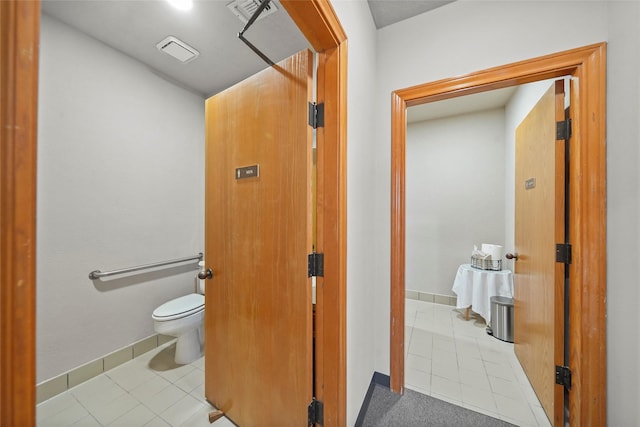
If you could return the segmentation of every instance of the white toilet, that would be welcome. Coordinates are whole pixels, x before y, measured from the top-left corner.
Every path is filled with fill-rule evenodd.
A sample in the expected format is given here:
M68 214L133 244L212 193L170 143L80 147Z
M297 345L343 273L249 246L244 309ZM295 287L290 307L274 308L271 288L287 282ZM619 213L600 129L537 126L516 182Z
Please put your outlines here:
M203 334L202 334L204 315L204 280L198 280L198 293L189 294L169 301L163 304L154 310L152 317L154 321L154 330L160 334L177 337L175 356L175 362L178 364L187 364L192 362L201 357L201 345L203 342Z

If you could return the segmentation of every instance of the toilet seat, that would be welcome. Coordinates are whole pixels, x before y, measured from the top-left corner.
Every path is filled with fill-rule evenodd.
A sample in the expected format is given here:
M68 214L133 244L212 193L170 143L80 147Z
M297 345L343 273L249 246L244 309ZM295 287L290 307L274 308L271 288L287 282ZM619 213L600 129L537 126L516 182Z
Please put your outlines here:
M200 294L194 293L174 299L163 304L153 311L152 318L157 321L168 321L186 317L204 310L204 296Z

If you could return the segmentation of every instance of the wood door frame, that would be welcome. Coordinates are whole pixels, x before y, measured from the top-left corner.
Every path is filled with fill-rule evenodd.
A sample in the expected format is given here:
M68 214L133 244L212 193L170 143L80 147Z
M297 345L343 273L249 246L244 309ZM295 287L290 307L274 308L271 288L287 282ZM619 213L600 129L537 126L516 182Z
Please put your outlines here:
M317 252L324 253L324 277L318 277L316 282L315 347L315 397L324 403L324 426L346 426L346 189L347 89L347 37L329 0L280 0L282 4L319 56L317 83L317 102L325 104L325 126L317 130Z
M606 43L599 43L465 75L401 89L392 93L391 238L391 389L402 394L404 387L405 282L405 190L406 108L412 106L542 80L570 75L579 82L579 87L571 93L574 135L570 143L570 199L569 214L572 219L569 230L572 246L572 263L569 269L570 278L569 339L571 344L569 365L573 373L569 404L571 425L606 425L606 338L606 72Z
M36 184L38 59L40 3L15 1L0 1L0 94L0 225L0 349L0 425L33 426L35 422L35 292Z
M0 2L0 22L2 29L0 44L0 91L2 95L0 117L2 126L0 148L0 203L1 211L0 263L2 267L0 295L1 344L0 373L0 424L30 426L35 425L35 320L36 184L38 55L40 20L40 1L5 0ZM346 424L346 110L347 37L329 0L282 0L282 4L315 50L320 53L319 70L318 101L325 103L325 127L318 134L318 250L325 253L325 275L318 282L316 358L319 368L315 374L316 397L324 402L325 426L341 426Z

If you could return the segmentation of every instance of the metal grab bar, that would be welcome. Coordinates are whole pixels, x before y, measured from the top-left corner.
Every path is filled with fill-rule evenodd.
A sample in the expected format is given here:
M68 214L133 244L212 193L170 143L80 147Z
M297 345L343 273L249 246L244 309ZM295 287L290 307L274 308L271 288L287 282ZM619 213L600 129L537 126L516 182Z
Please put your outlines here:
M95 280L104 277L132 272L166 265L185 262L198 259L200 262L203 258L203 253L200 253L196 256L188 257L172 260L143 265L132 267L109 271L103 272L97 270L90 272L88 277L92 280Z

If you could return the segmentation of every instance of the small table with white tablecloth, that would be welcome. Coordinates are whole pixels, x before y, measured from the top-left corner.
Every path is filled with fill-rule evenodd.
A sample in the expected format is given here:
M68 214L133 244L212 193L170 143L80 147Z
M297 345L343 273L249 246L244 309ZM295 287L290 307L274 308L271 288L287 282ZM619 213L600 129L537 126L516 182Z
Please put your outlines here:
M462 264L457 271L452 290L457 294L457 303L456 307L460 309L467 308L466 315L468 321L470 307L471 309L483 317L489 326L491 316L490 299L493 296L502 296L512 298L514 289L512 272L509 270L503 270L497 271L477 269L468 264Z

